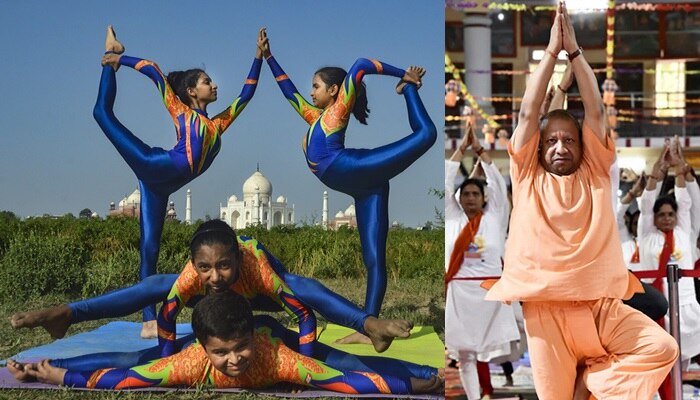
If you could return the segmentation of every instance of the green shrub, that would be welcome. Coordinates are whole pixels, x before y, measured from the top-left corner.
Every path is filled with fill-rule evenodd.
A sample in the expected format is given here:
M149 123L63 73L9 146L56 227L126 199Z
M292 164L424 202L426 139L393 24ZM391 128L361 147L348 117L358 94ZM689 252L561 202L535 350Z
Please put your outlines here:
M0 264L0 297L4 299L31 298L53 293L72 295L79 295L85 280L85 268L89 255L82 243L76 242L67 237L59 235L40 235L32 232L27 235L17 235L11 240L7 251Z
M31 218L23 221L13 220L0 229L0 256L2 251L2 240L7 240L7 248L0 262L0 297L22 295L26 299L51 293L72 296L92 296L137 282L139 265L139 222L134 218L83 219L63 217L59 218ZM242 229L237 233L256 238L293 273L318 279L361 277L365 280L366 274L358 232L354 229L342 228L336 231L328 231L316 226L297 227L286 225L267 230L259 225ZM441 281L443 276L444 230L431 230L391 229L388 236L387 249L387 272L390 281L417 278ZM162 273L179 273L189 257L189 240L198 226L166 221L162 237L157 272Z
M140 256L137 248L129 248L125 249L119 249L105 258L96 258L90 261L85 270L86 279L85 284L82 289L81 297L84 298L100 295L112 290L132 285L139 281L139 264Z

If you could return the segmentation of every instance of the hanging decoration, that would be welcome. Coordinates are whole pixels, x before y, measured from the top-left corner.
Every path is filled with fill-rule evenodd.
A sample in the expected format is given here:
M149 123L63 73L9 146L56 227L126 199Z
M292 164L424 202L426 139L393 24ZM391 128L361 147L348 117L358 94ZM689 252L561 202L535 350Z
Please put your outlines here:
M615 0L608 0L608 7L606 11L606 78L602 86L603 92L603 102L606 108L608 127L613 132L617 127L617 111L615 108L615 93L619 88L614 79L614 69L613 65L614 57L615 31Z
M505 75L526 75L532 72L528 70L472 70L458 69L459 73L469 72L467 73L480 74ZM613 67L614 75L627 74L645 74L654 75L657 71L653 69L629 68L621 67ZM687 75L695 75L700 74L700 70L687 70L683 72ZM605 71L606 75L608 70L607 66L603 68L593 68L594 73L601 73Z
M541 5L533 6L523 3L511 3L481 2L458 0L446 0L445 4L447 8L463 10L478 9L476 8L487 9L497 9L507 11L524 11L528 10L541 11L556 11L557 5ZM643 3L629 2L631 3L621 3L614 6L615 10L627 10L648 12L661 11L682 11L689 12L695 10L700 10L700 4L694 3L675 3L671 4ZM607 8L591 8L586 11L603 11Z
M500 126L492 117L481 108L473 96L469 93L468 89L461 78L460 73L451 60L448 54L445 54L445 72L451 74L454 80L458 82L460 86L461 96L463 98L469 103L470 107L484 119L487 121L488 125L497 128Z

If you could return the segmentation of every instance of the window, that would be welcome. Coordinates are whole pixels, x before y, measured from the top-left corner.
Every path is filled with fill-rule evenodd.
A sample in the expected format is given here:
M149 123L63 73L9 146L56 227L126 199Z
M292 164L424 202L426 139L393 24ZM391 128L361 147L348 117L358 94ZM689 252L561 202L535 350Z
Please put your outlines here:
M549 41L552 24L555 15L553 11L526 11L521 13L521 46L546 46Z
M660 54L659 37L659 15L655 12L642 12L629 10L627 11L617 11L615 17L615 48L614 50L615 58L658 58Z
M656 64L656 73L655 104L657 117L682 117L685 113L685 62L681 61L672 61L658 60Z
M498 11L500 12L490 14L492 23L491 30L491 52L493 57L513 57L516 55L515 42L515 26L514 13L510 11Z
M695 58L700 57L700 11L695 10L688 12L680 11L667 13L665 19L666 26L665 33L665 58Z
M446 51L455 52L460 52L464 51L464 28L462 22L446 22L445 27L445 47Z
M604 12L595 12L591 13L577 13L571 15L571 21L576 33L577 43L585 49L598 48L604 48L606 44L606 16Z

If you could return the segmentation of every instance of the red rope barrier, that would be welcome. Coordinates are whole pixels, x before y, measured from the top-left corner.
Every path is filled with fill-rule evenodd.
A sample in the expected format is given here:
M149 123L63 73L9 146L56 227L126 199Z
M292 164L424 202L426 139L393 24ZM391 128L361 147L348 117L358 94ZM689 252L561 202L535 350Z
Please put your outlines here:
M467 277L453 278L450 280L463 280L467 281L476 280L482 280L499 279L502 277L500 276L488 276L486 277Z
M632 273L639 279L652 278L656 278L660 275L658 270L649 270L647 271L637 271ZM681 277L687 277L700 278L700 270L680 269L679 270Z

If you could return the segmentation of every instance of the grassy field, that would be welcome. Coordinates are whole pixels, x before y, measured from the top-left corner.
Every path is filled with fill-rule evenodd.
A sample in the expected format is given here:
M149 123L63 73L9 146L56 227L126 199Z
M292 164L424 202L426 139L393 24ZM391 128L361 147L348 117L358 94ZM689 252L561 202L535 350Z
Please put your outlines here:
M382 313L383 318L403 318L411 320L416 324L434 326L444 342L444 300L442 294L442 283L424 279L406 279L398 281L390 281ZM0 399L37 399L56 400L80 398L93 399L225 399L229 398L256 399L272 398L266 396L216 393L203 390L196 392L142 393L86 392L64 389L60 390L40 391L0 390ZM14 331L7 321L14 312L59 304L67 299L54 296L47 296L42 299L26 303L22 302L3 303L0 307L0 346L0 358L5 359L25 349L48 343L53 339L42 329L24 330ZM323 279L322 283L358 304L363 302L365 282L359 279ZM68 330L68 335L94 329L104 324L106 320L83 323L73 326ZM285 323L294 326L285 314L276 312L275 316ZM188 322L191 314L189 310L185 310L177 322ZM125 319L139 321L140 316L135 314ZM319 324L325 323L319 315Z
M7 320L15 312L41 308L96 295L134 283L137 279L139 223L133 219L115 218L104 220L81 219L72 217L19 219L11 213L0 211L0 330L0 359L8 358L23 350L51 342L50 336L41 329L14 331ZM444 342L444 314L443 277L444 230L417 231L408 229L390 229L387 253L388 288L380 317L408 319L419 325L433 325ZM362 260L358 233L352 229L326 231L317 227L281 226L269 231L260 227L247 228L238 233L258 239L293 273L314 278L361 307L365 301L366 273ZM101 399L185 399L264 398L264 396L223 394L202 390L194 392L144 393L85 392L63 389L47 391L0 390L0 399L67 399L78 398ZM178 273L187 259L189 239L197 226L178 223L166 223L161 243L158 271L162 273ZM95 329L108 321L81 323L70 328L67 335ZM287 326L295 325L286 314L276 313L276 317ZM177 322L188 322L192 313L186 309ZM140 322L140 315L133 315L125 319ZM327 323L319 317L319 325Z

